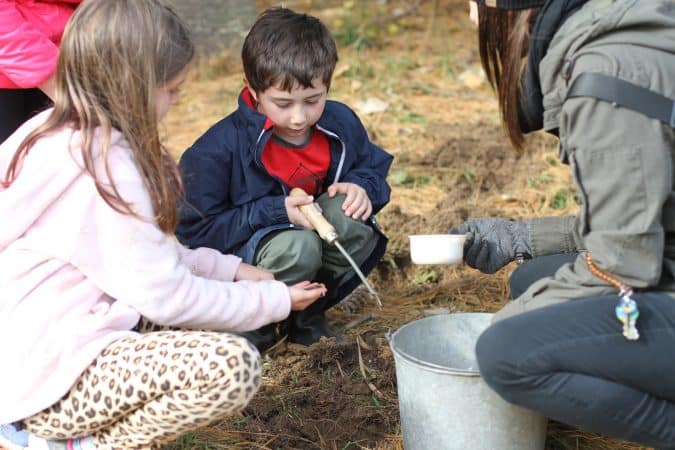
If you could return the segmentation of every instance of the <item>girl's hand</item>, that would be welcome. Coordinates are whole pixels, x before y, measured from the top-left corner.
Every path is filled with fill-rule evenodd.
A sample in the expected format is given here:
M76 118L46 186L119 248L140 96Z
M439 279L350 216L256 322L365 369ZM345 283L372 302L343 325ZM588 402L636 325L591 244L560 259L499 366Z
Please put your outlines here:
M273 280L274 276L271 272L243 262L241 262L236 272L234 280L236 281L247 280L253 281L266 280Z
M302 226L310 230L314 228L298 207L304 205L312 203L314 199L312 195L304 196L296 196L294 195L285 197L285 206L288 218L291 223Z
M343 203L342 208L346 215L355 220L365 221L369 218L372 212L372 204L365 190L357 184L345 182L340 182L329 185L327 192L331 198L340 193L346 196L345 200Z
M326 295L327 289L324 284L315 282L305 281L289 286L289 290L291 298L291 311L300 311L305 309L318 299Z

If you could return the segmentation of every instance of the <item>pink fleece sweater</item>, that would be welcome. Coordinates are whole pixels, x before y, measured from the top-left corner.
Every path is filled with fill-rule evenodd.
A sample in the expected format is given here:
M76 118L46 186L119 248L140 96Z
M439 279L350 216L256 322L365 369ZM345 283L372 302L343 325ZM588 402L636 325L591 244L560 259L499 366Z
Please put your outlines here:
M188 328L239 331L251 330L286 318L290 311L289 290L282 282L232 282L241 259L204 248L189 250L161 231L153 220L151 202L126 141L118 131L113 133L109 158L113 177L121 193L146 220L118 213L107 204L97 192L92 179L82 168L78 131L64 129L37 142L26 158L17 179L7 188L0 187L0 416L0 423L7 423L30 416L58 401L99 353L113 341L132 334L131 330L142 315L159 324ZM7 167L15 150L27 133L45 120L50 111L46 111L27 122L0 146L0 179L4 179ZM100 156L98 170L104 174Z

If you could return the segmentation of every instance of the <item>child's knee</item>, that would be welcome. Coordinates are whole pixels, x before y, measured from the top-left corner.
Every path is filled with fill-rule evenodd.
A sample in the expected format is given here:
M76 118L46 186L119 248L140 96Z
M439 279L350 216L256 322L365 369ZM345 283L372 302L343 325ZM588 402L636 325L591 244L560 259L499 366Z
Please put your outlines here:
M298 232L293 232L293 238L291 243L283 249L279 249L280 257L288 261L287 264L292 266L294 271L300 276L313 277L321 264L322 258L322 245L320 237L314 231L308 230L303 230Z
M317 200L317 202L321 208L323 215L329 222L335 226L335 223L348 218L343 211L342 206L346 198L344 194L337 194L333 197L329 197L328 194L322 194Z
M345 198L344 194L337 194L335 197L331 198L326 195L322 196L319 202L324 216L335 228L343 244L358 245L367 244L373 241L373 237L374 233L373 228L363 221L347 216L342 208Z
M298 239L287 251L289 252L287 256L292 258L292 262L294 278L298 280L310 280L314 278L322 263L322 246L321 241L317 234L313 231L306 231L299 234Z
M293 234L293 242L289 249L285 249L291 252L293 258L299 260L308 259L320 262L322 249L322 245L320 237L316 233L315 231L309 230L303 230Z
M279 281L286 281L312 279L321 265L322 261L322 240L314 230L294 230L284 232L265 245L265 249L256 256L256 264L261 267L273 272Z

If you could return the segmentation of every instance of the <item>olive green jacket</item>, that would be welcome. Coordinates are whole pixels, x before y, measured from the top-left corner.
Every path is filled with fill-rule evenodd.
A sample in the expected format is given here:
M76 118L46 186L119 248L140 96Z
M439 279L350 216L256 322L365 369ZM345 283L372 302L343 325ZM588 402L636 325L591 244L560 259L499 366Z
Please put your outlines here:
M555 217L529 220L528 224L534 257L556 253L591 250L594 263L634 288L664 291L675 295L675 131L668 125L637 112L589 97L565 98L574 79L584 72L597 72L625 80L675 99L675 1L668 0L592 0L567 20L556 33L540 66L541 85L544 98L544 127L548 130L558 129L560 139L559 158L571 168L581 205L577 217ZM560 268L553 277L540 280L498 314L497 318L560 302L618 292L615 288L591 274L582 255L575 261Z

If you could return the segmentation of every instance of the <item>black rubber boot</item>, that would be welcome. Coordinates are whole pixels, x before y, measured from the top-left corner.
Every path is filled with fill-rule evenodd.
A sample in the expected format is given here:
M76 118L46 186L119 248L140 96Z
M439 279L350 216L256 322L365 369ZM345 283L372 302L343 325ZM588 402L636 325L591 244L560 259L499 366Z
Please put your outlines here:
M264 326L256 330L245 332L236 333L236 334L245 338L253 344L258 349L260 353L263 353L277 342L278 338L277 331L276 332L277 324L273 323Z
M328 302L328 298L323 298L318 300L305 310L291 313L288 325L288 338L290 342L308 346L319 341L321 337L333 338L340 342L345 341L342 337L333 331L329 326L326 319L324 307Z

